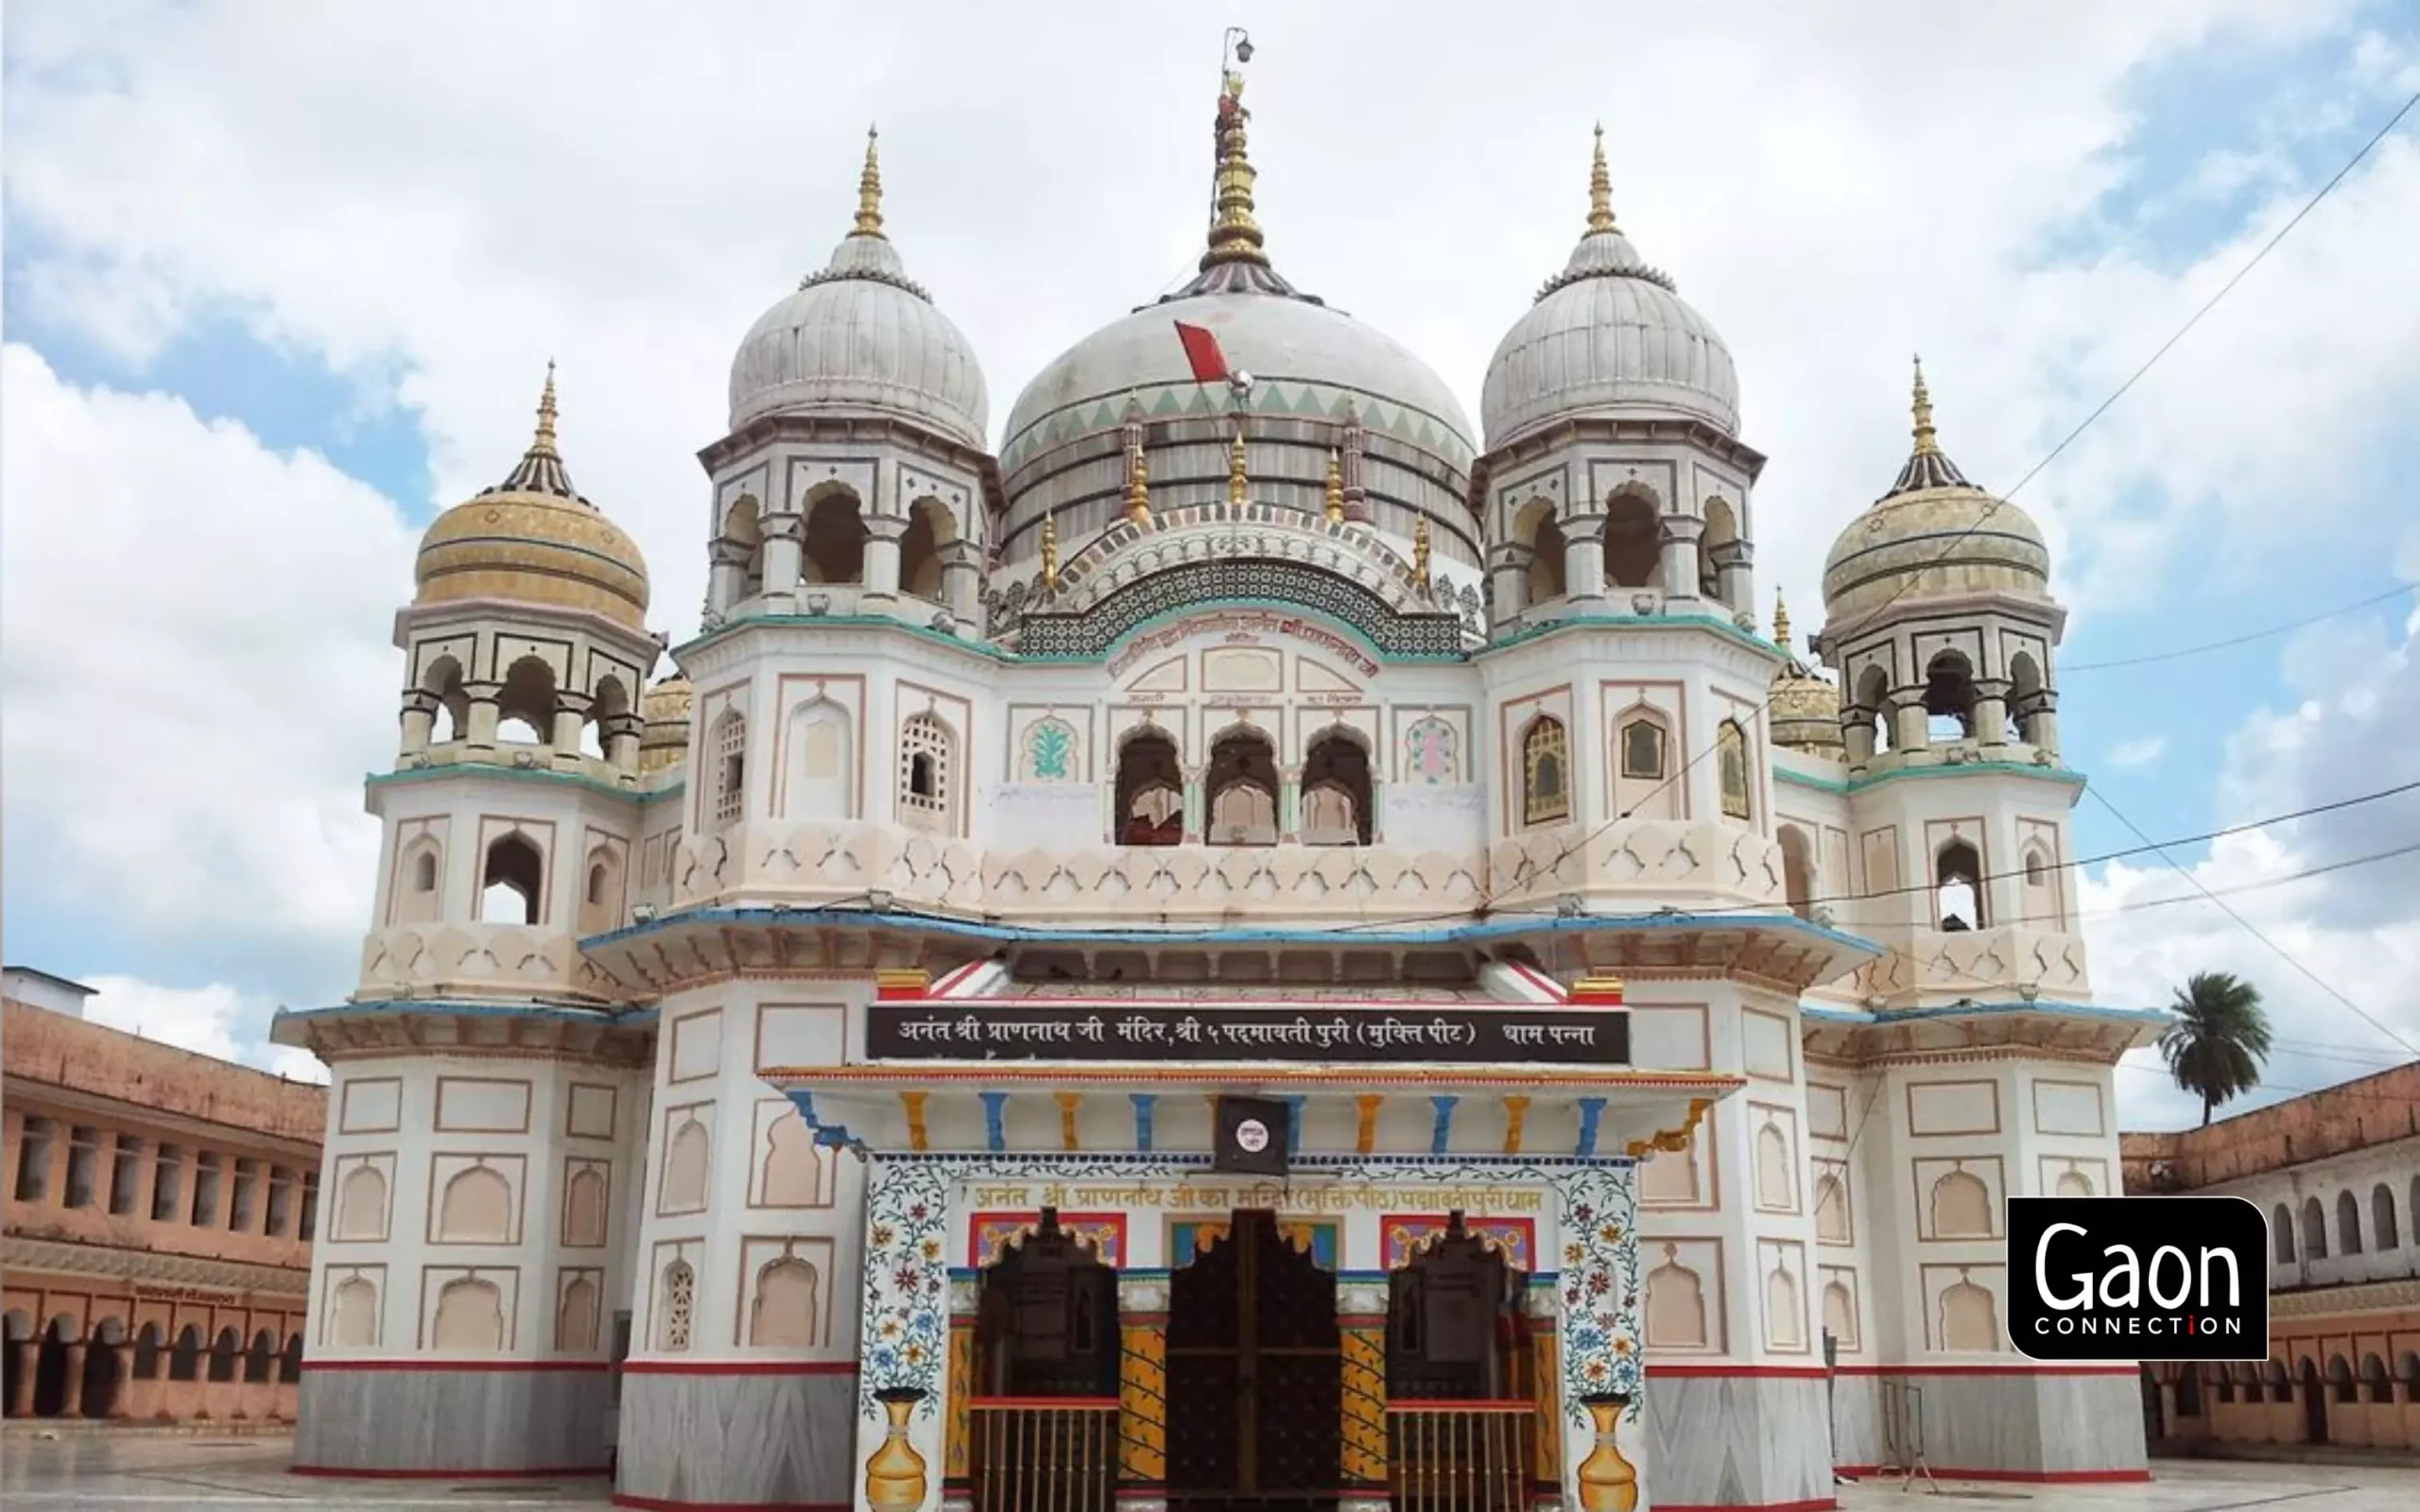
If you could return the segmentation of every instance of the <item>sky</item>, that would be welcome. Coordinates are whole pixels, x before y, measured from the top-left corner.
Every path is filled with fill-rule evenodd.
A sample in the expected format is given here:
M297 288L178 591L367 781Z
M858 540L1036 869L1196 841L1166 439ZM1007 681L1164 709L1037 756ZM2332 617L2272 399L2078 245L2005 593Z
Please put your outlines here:
M658 627L684 640L703 593L709 495L695 453L722 433L728 364L742 333L847 231L866 124L881 123L888 231L909 267L983 355L995 434L1022 384L1062 349L1188 274L1201 237L1220 30L1250 26L1260 219L1281 272L1424 355L1474 414L1489 354L1582 230L1591 125L1603 122L1622 227L1724 335L1741 369L1744 438L1772 457L1753 502L1757 576L1814 629L1824 552L1905 456L1909 353L1923 352L1945 449L2044 525L2068 621L2060 674L2065 756L2093 780L2074 816L2079 856L2203 833L2420 780L2420 112L2410 117L2173 352L2048 466L2035 468L2420 87L2420 0L2178 0L2158 6L2053 7L1997 0L1391 7L1384 28L1346 6L804 7L780 0L335 4L17 0L0 77L0 644L8 958L94 982L103 1020L306 1075L309 1057L265 1043L274 1008L337 1002L356 974L378 848L360 779L392 764L400 655L390 644L418 535L437 510L500 478L525 443L545 362L557 360L572 472L647 553ZM2086 870L2079 893L2099 1001L2158 1005L2195 970L2236 971L2263 990L2279 1041L2264 1097L2379 1070L2420 1041L2420 857L2369 858L2420 839L2420 792ZM2175 1126L2200 1114L2139 1052L2118 1077L2126 1126ZM2301 629L2186 657L2169 653L2325 615Z

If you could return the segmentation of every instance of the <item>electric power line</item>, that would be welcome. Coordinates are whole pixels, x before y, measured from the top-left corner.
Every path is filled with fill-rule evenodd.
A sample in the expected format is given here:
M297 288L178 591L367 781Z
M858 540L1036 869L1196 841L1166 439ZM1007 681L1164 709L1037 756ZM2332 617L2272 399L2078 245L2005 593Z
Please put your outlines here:
M1881 614L1922 579L1925 572L1942 562L2063 454L2143 378L2282 243L2420 103L2420 92L2415 92L2278 230L2153 352L2000 496L1993 497L1973 522L1951 537L1935 558L1906 576L1890 595L1860 618L1869 620ZM1576 850L1582 850L1615 823L1636 813L1637 803L1578 840L1568 843L1545 868L1527 870L1522 880L1541 869L1550 872ZM1718 747L1711 742L1640 799L1641 805L1685 776ZM1769 711L1777 693L1770 692L1757 713Z
M2062 675L2121 668L2173 661L2272 638L2411 594L2420 583L2407 583L2394 589L2328 610L2285 624L2220 640L2152 654L2090 662L2065 662L2061 667Z

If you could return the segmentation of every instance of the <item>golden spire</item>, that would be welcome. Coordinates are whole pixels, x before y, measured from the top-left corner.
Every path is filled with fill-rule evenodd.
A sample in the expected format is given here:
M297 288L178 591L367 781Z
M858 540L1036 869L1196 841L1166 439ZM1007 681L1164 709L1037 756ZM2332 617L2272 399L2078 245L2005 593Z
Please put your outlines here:
M869 126L865 160L860 178L858 205L853 234L887 239L882 229L880 171L878 158L876 127Z
M1331 448L1325 478L1324 504L1324 517L1328 523L1339 523L1344 519L1344 498L1340 453Z
M1415 586L1425 593L1431 588L1430 558L1431 548L1429 529L1426 517L1423 515L1416 518L1413 538L1413 574Z
M1775 609L1773 614L1773 642L1787 652L1790 644L1790 622L1782 591L1777 584L1775 591Z
M1248 479L1246 445L1242 429L1239 422L1235 431L1230 452L1230 469L1228 482L1228 498L1231 505L1241 505L1248 502Z
M536 432L527 455L534 457L561 458L557 447L556 427L558 416L555 382L555 363L550 357L539 405Z
M1931 455L1939 453L1930 395L1924 377L1920 354L1915 357L1911 406L1913 421L1914 449L1917 455Z
M1059 560L1055 516L1046 515L1042 524L1041 546L1041 575L1045 594L1055 593L1059 585Z
M1224 73L1217 118L1213 219L1209 230L1208 248L1200 266L1204 271L1221 263L1245 262L1267 266L1262 232L1253 216L1253 186L1257 173L1248 160L1246 131L1249 114L1239 103L1244 80L1232 68Z
M1613 211L1609 171L1603 145L1603 129L1600 122L1595 129L1595 143L1590 182L1590 211L1587 223L1587 233L1615 232L1617 229Z
M1136 443L1128 449L1128 474L1126 517L1131 523L1147 525L1150 520L1148 465L1142 447Z

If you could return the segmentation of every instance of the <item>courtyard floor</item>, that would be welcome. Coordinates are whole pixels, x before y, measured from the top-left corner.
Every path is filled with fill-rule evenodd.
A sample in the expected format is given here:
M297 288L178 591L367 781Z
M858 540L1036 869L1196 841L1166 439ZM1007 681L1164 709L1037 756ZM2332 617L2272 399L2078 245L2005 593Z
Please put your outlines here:
M289 1476L290 1443L285 1438L77 1435L48 1440L12 1432L0 1444L0 1499L9 1507L59 1512L97 1512L123 1507L171 1509L281 1504L373 1503L384 1509L520 1507L604 1508L610 1503L603 1481L497 1482L343 1481ZM2420 1504L2420 1469L2161 1460L2152 1484L2114 1486L2039 1486L1944 1483L1939 1492L1873 1484L1840 1488L1843 1512L1910 1512L1931 1502L1950 1506L2017 1503L2083 1512L2222 1512L2250 1507L2290 1507L2295 1512L2407 1512Z

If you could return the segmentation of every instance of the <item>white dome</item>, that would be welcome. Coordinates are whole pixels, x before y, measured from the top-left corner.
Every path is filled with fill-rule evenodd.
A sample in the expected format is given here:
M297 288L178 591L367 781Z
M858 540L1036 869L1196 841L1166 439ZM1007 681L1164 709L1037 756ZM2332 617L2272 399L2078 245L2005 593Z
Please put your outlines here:
M987 446L988 396L980 367L966 337L904 273L897 251L878 233L855 233L844 239L827 266L761 317L741 343L732 368L730 424L735 430L765 415L825 411L868 412L911 418L978 452Z
M1609 226L1583 236L1564 272L1553 279L1503 340L1489 367L1482 391L1482 422L1492 450L1555 421L1582 412L1637 413L1702 419L1728 434L1737 430L1739 397L1734 359L1709 322L1673 291L1669 278L1646 265L1626 236Z
M1084 338L1045 368L1026 387L1011 413L1001 447L1004 462L1053 437L1029 435L1056 415L1119 404L1132 392L1150 408L1156 389L1198 389L1175 324L1181 322L1211 330L1230 366L1250 372L1260 387L1288 396L1307 388L1317 403L1354 397L1369 421L1410 440L1426 435L1434 451L1466 469L1473 452L1470 422L1447 386L1419 357L1374 329L1307 299L1263 292L1209 292L1146 306ZM1404 415L1372 417L1371 402Z

